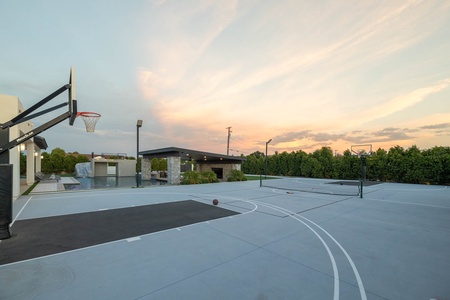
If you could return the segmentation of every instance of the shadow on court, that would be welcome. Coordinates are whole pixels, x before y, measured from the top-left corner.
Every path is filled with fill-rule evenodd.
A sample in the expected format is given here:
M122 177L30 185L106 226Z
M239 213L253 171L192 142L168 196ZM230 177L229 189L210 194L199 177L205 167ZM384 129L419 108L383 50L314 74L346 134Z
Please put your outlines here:
M175 202L108 210L86 213L82 213L17 221L14 225L13 237L1 242L0 265L91 246L128 238L210 220L239 214L233 211L191 200Z

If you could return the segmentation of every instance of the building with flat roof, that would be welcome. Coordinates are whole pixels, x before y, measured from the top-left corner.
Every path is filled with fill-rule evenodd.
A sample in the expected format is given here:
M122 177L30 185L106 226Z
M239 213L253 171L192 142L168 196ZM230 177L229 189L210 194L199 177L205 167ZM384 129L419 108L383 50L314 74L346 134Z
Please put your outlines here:
M37 136L24 142L19 146L1 153L0 154L0 164L9 164L13 165L13 200L17 199L20 195L20 151L26 151L26 160L27 164L26 175L26 181L27 185L32 185L35 181L35 173L41 171L41 150L47 148L47 144L44 138ZM0 123L5 123L14 118L25 110L22 104L17 96L5 95L0 95L0 101L1 105L0 116ZM26 121L24 122L12 127L4 129L0 129L0 147L34 129L34 124L30 121Z
M174 147L169 147L160 149L148 150L139 152L139 154L143 156L142 163L142 180L151 180L151 158L166 158L168 171L167 178L168 184L180 184L181 164L185 162L195 161L198 172L212 171L215 172L219 180L226 180L230 175L233 170L241 170L241 164L247 159L244 157L232 156L182 148Z

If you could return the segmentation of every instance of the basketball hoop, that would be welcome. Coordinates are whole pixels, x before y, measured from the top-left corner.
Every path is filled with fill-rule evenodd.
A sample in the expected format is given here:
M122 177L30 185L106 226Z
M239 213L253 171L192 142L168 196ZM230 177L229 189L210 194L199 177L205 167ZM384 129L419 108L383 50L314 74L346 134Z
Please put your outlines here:
M95 126L97 122L101 116L100 114L93 112L78 112L76 117L80 116L82 117L86 127L86 132L94 132L95 130Z
M358 149L356 152L358 157L365 156L367 156L368 155L366 151L363 149Z
M370 156L372 156L372 144L367 144L363 145L352 145L351 148L351 155L356 156L360 158L364 158Z

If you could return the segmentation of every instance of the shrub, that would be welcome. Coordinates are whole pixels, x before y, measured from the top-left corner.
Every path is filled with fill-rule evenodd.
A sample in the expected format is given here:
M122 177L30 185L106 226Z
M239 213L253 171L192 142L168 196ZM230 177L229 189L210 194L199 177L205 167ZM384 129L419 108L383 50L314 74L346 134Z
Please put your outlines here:
M227 180L228 182L237 181L246 181L247 179L242 171L238 170L233 170Z
M215 183L219 182L219 181L215 172L211 171L201 172L202 183Z
M202 183L201 177L200 173L193 171L185 171L183 175L183 180L182 178L181 184L198 184Z
M185 171L183 175L183 180L182 178L181 184L193 184L212 183L216 183L220 181L217 179L217 175L212 171L201 172L201 173L194 171Z

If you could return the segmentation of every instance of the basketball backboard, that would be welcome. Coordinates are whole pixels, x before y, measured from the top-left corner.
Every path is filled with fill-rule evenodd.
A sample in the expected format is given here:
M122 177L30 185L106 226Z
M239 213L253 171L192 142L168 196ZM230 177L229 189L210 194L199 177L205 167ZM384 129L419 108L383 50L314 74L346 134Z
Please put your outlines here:
M370 156L372 155L372 144L363 144L361 145L352 145L351 148L351 154L355 156L361 157Z
M76 89L76 83L75 72L75 68L72 66L70 70L69 84L70 86L68 96L69 97L68 102L70 115L69 122L70 125L73 125L76 117L77 117L77 110Z

